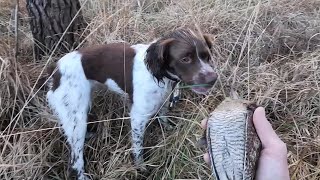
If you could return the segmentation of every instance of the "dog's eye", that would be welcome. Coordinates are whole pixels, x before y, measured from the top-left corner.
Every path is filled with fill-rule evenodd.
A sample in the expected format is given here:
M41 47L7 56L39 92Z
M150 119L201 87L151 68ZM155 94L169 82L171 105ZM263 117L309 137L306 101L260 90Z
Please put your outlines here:
M204 56L202 59L207 62L209 61L209 56Z
M209 62L210 60L210 56L207 56L206 61Z
M191 63L191 58L185 57L179 60L183 63Z
M204 53L200 55L200 58L205 61L209 61L210 57L211 56L205 53Z

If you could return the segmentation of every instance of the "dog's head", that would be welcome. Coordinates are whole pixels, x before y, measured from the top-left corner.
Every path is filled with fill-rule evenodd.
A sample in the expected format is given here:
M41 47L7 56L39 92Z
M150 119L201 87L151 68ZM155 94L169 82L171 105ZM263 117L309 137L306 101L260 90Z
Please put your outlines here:
M206 94L210 88L214 85L217 79L218 75L209 64L212 60L210 54L210 49L212 45L211 38L207 35L201 35L196 33L189 29L180 29L174 31L162 38L151 44L147 51L146 59L145 60L148 68L153 75L160 83L164 77L180 80L185 83L192 86L193 91L200 94Z

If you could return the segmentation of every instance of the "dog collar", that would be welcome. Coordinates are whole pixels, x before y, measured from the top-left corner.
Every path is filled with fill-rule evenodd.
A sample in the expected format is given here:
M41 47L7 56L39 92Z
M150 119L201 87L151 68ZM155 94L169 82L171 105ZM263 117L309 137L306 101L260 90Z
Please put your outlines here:
M174 83L173 81L172 90L173 92L171 94L169 100L169 109L173 109L173 108L180 99L181 95L181 92L179 86L179 82L175 81Z
M179 82L181 80L180 77L179 78L176 74L175 76L176 73L174 73L174 69L169 67L166 68L168 69L164 72L164 76L169 79L175 82ZM174 88L174 87L176 84L172 87Z

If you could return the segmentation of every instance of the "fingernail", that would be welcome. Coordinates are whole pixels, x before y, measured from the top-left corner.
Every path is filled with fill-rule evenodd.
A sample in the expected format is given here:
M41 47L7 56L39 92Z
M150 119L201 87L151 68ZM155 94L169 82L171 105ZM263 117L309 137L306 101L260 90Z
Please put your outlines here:
M265 109L263 107L259 107L255 110L254 114L259 115L261 115L265 116Z
M203 119L201 122L201 127L204 129L206 129L207 123L207 119Z
M208 153L205 153L203 156L204 161L208 164L210 164L210 158Z

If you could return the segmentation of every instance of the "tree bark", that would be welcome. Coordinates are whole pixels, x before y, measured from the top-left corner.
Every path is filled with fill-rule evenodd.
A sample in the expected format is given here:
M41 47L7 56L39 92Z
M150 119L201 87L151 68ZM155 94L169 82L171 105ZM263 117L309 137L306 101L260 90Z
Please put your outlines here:
M84 20L82 16L81 12L78 12L80 8L79 0L27 0L27 7L30 18L30 25L32 33L34 40L34 54L36 60L40 60L42 56L51 54L57 45L57 48L54 52L55 54L60 53L65 53L69 52L79 44L82 40L81 36L83 28L85 27Z

